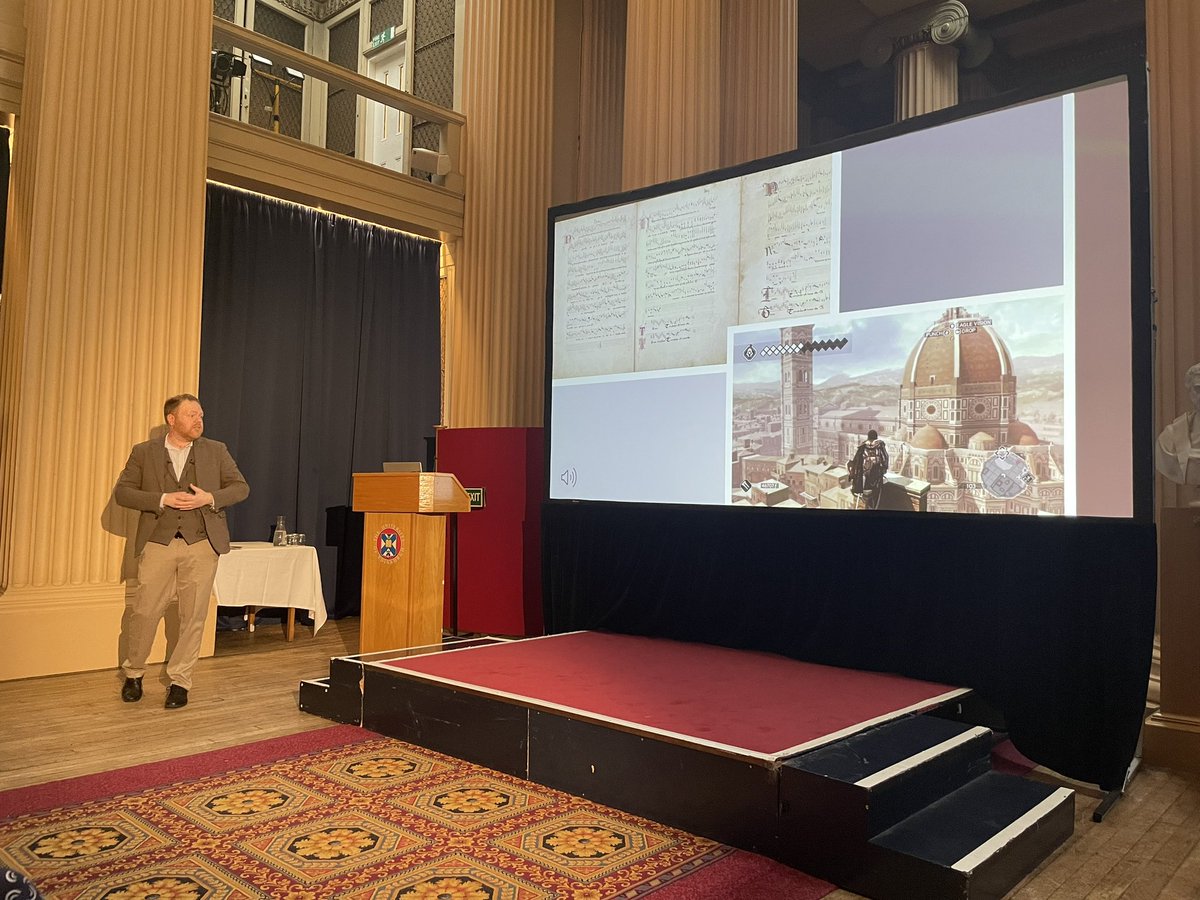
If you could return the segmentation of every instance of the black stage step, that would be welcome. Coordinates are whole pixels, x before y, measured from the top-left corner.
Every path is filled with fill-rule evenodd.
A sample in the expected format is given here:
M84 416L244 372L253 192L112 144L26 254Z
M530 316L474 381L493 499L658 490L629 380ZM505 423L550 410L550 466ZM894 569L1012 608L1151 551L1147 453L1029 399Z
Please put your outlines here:
M1074 826L1074 791L995 772L989 772L874 838L871 843L885 852L880 864L899 863L888 879L894 885L900 873L909 886L944 884L957 896L981 900L1001 897L1069 837ZM913 896L902 892L889 896Z
M812 803L812 793L830 793L862 809L865 817L854 834L858 841L877 834L990 769L990 751L994 737L989 729L932 717L910 716L879 726L789 760L786 764L795 774L804 773L808 784L802 788L807 799L798 802ZM784 775L785 783L795 780Z
M361 725L361 696L355 699L352 694L339 686L332 683L329 677L320 679L301 680L299 688L299 710L342 724Z
M343 724L361 725L363 701L362 686L362 665L355 661L343 658L332 658L330 662L330 676L317 679L301 680L299 688L299 710Z
M1000 896L1068 837L1073 829L1073 793L990 771L990 751L995 737L989 729L919 714L891 722L786 761L781 778L782 860L872 898L984 898ZM1046 803L1037 815L1026 814ZM1016 821L1019 827L1005 832Z

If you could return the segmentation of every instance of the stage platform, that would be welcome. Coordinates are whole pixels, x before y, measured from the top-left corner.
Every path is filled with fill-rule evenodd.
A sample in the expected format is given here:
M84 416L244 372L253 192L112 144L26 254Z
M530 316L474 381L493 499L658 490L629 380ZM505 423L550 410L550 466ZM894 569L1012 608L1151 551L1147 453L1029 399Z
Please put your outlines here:
M439 646L332 659L329 678L301 682L300 709L424 746L778 859L871 897L999 897L1072 833L1074 793L990 770L991 730L958 720L969 690L890 675L816 665L765 653L601 632L578 632L524 640L452 639Z

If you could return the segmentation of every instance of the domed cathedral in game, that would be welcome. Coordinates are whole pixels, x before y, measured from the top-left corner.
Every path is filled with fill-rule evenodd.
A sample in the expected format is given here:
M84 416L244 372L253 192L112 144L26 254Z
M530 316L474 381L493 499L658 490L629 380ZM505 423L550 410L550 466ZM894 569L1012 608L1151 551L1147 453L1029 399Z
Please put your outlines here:
M926 319L901 368L882 383L883 369L874 389L875 405L863 405L846 400L863 394L834 395L824 353L815 350L813 325L784 326L778 330L778 409L769 414L764 437L753 452L735 453L733 502L789 507L858 508L846 464L873 429L885 441L889 459L882 507L920 511L1063 515L1064 511L1064 468L1062 436L1062 381L1054 365L1014 354L992 317L952 305L929 323ZM1022 398L1044 429L1044 437L1020 418Z
M1016 378L1010 351L989 320L971 314L961 307L953 307L940 316L913 348L905 365L900 394L900 437L909 441L925 425L934 426L949 447L963 447L978 433L986 433L1002 444L1009 443L1006 432L1016 410Z
M899 396L898 427L890 443L894 474L930 484L926 508L935 511L1035 514L1063 512L1063 447L1040 439L1033 428L1018 419L1017 378L1011 353L989 318L974 315L961 307L952 307L939 317L913 348L906 363Z

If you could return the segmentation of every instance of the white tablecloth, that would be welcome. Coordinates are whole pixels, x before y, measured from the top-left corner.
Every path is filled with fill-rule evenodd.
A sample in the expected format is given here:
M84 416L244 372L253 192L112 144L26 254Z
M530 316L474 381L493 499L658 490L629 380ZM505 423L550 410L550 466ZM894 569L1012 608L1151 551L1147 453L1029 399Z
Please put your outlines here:
M220 606L292 607L307 610L314 619L314 636L327 619L316 549L309 545L274 546L268 542L242 542L232 544L230 552L220 557L213 589Z

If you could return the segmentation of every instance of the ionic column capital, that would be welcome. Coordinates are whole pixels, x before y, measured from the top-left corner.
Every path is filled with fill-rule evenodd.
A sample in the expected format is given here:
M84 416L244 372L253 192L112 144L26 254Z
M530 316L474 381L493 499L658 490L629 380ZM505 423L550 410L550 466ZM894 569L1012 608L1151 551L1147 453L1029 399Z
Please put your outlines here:
M973 26L968 8L961 0L943 0L883 19L864 38L860 59L865 67L874 68L884 65L903 49L920 44L931 44L957 47L959 51L958 62L965 68L973 68L979 65L990 55L993 45L990 35Z

